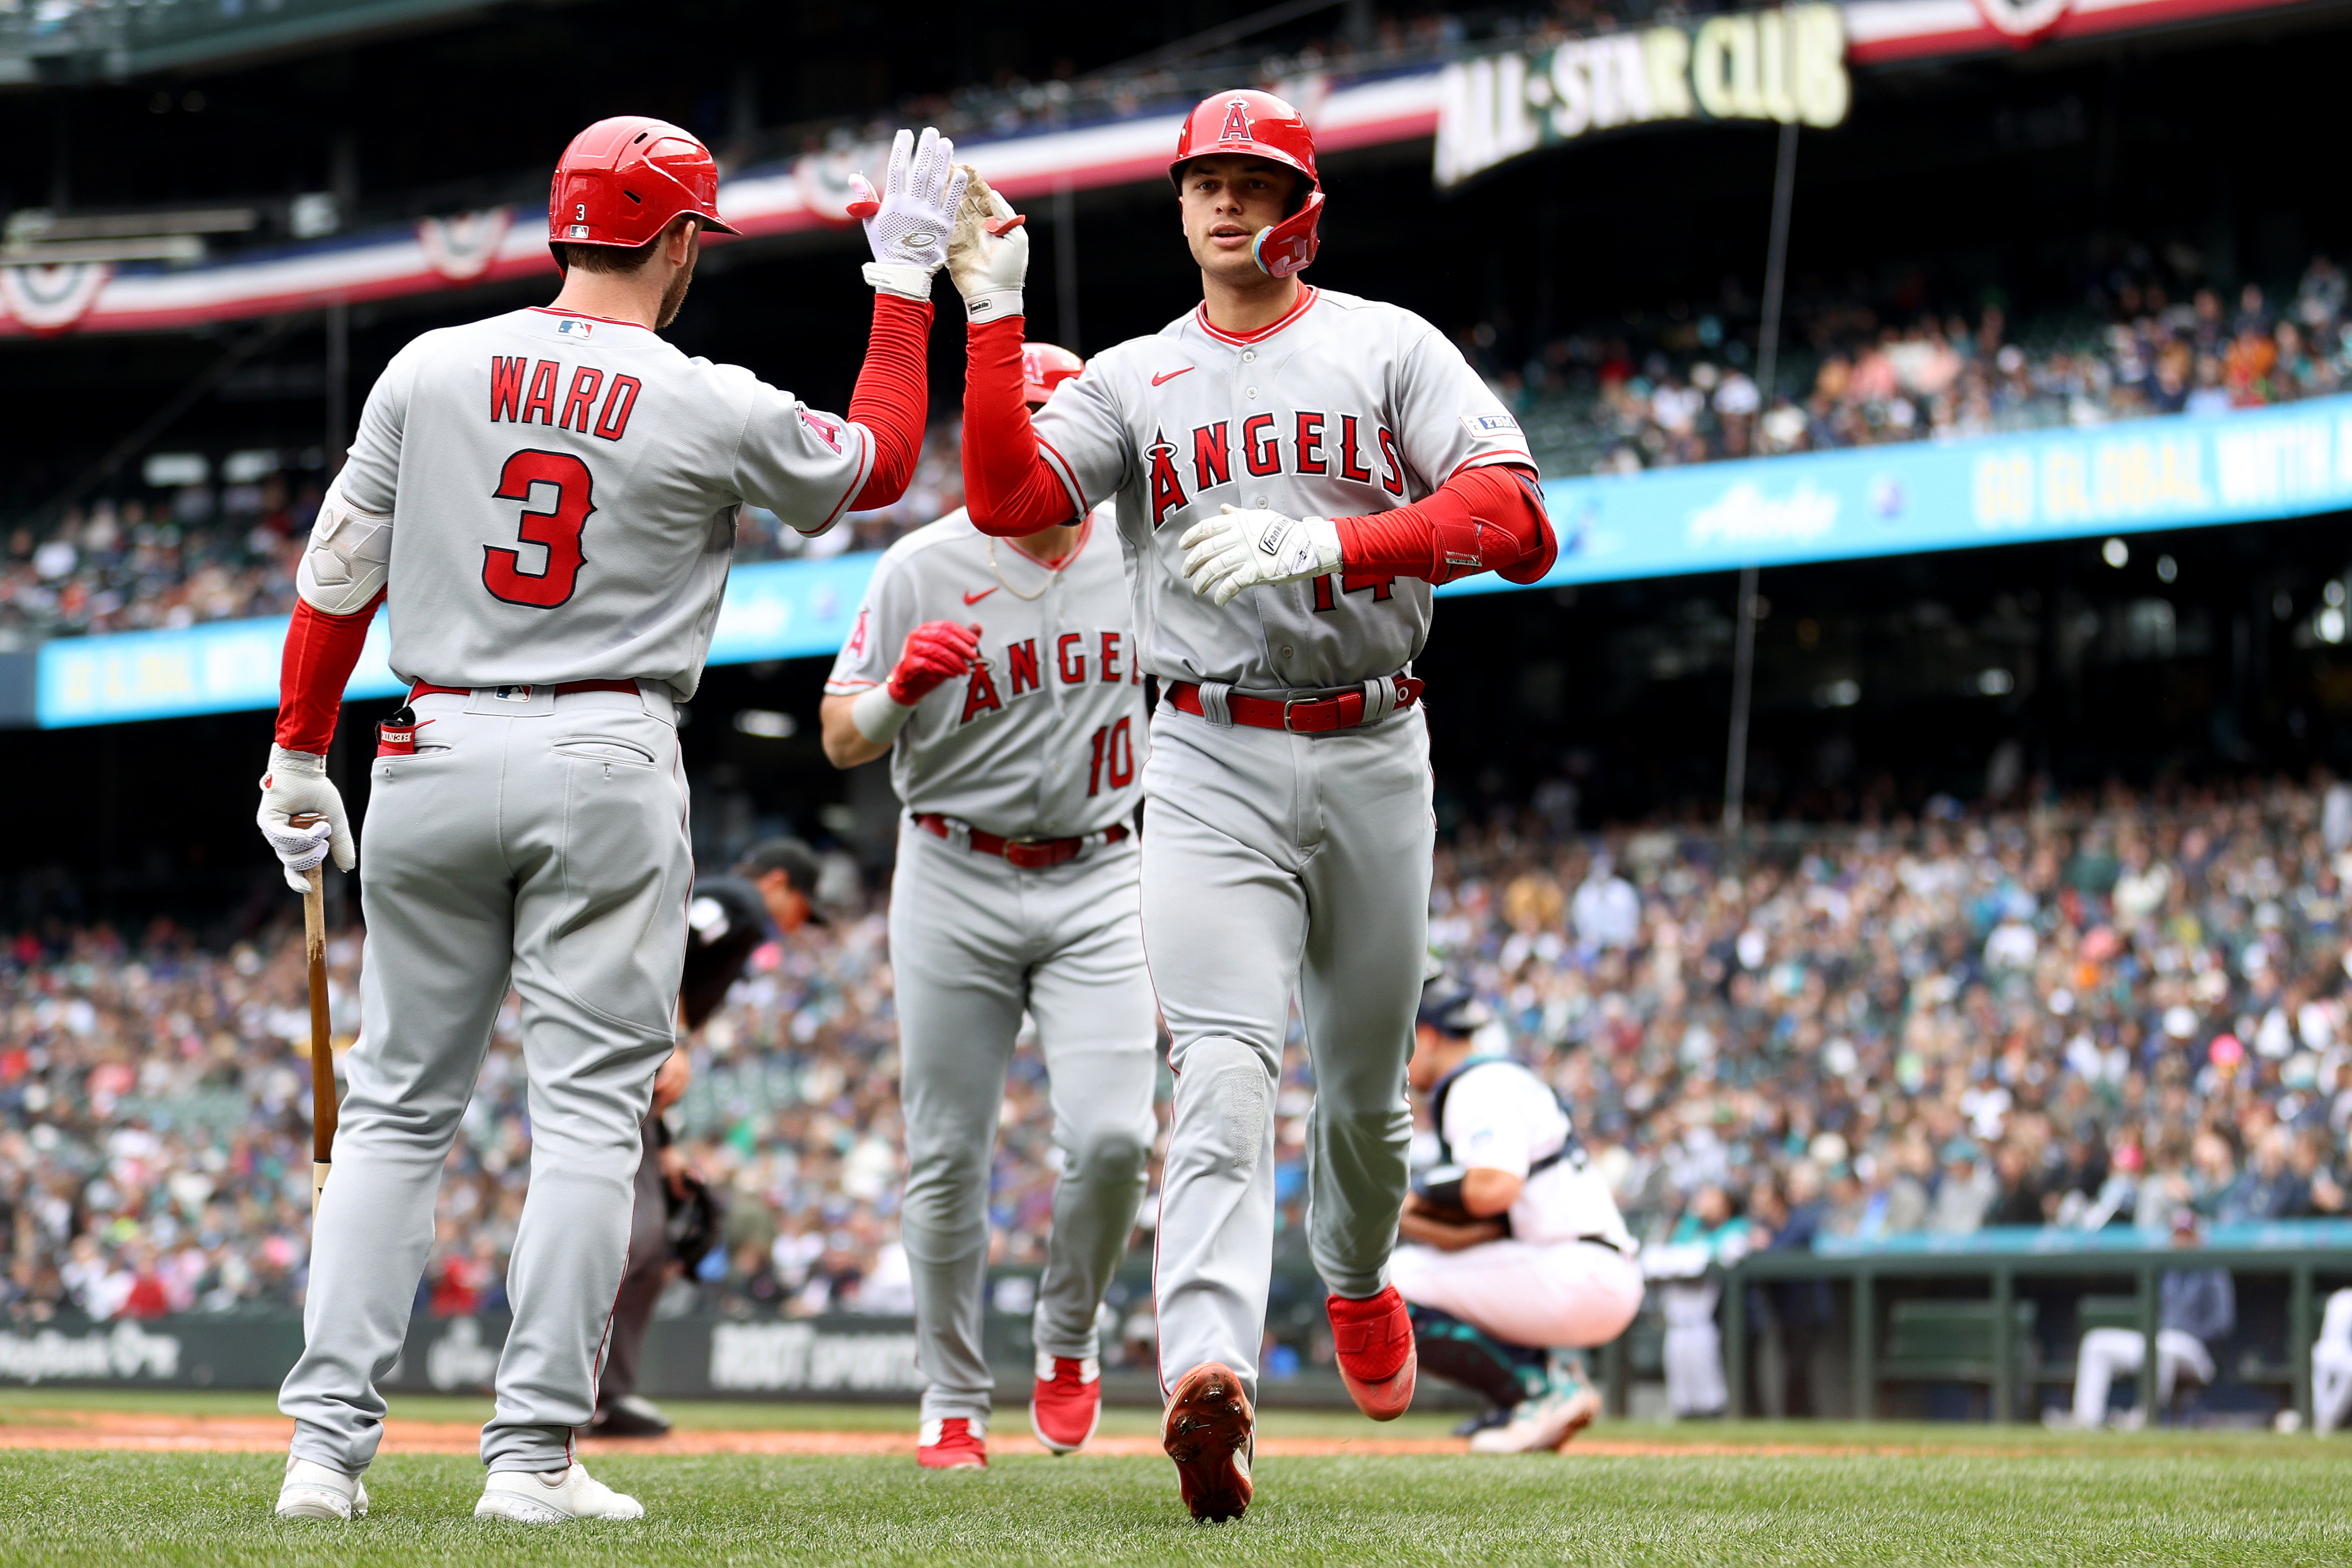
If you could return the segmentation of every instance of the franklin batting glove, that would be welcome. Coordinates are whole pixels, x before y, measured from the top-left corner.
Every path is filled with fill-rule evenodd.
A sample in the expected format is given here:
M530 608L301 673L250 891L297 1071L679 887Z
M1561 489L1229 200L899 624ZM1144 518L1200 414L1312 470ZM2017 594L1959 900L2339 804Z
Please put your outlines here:
M1320 516L1295 519L1276 511L1224 506L1221 516L1196 524L1181 538L1180 546L1187 551L1182 572L1196 592L1222 608L1249 586L1293 583L1330 573L1341 567L1340 546L1335 523Z
M324 756L273 746L268 770L260 782L263 793L257 817L258 826L283 865L288 884L297 891L307 891L306 872L331 855L337 868L347 872L355 865L355 851L342 801L333 783L326 776ZM307 827L295 827L289 819L302 814L317 814L322 820Z
M954 144L932 128L925 128L919 143L909 130L898 131L889 154L883 190L878 195L862 174L851 176L855 196L846 209L862 222L876 260L865 267L864 276L871 287L919 300L929 300L932 278L946 262L949 236L963 200L970 173L953 163Z

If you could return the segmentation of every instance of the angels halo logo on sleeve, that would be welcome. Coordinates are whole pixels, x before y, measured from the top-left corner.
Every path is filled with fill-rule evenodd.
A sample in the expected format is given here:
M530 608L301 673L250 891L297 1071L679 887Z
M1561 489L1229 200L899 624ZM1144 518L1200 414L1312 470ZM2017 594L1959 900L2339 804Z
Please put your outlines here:
M840 423L803 407L798 411L800 418L808 428L835 453L839 454L844 450Z

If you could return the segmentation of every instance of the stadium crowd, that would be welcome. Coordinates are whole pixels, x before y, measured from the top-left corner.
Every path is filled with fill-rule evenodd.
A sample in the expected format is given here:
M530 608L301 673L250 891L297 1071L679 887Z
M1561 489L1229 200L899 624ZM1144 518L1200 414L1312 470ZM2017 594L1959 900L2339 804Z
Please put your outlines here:
M2009 1225L2163 1229L2183 1204L2217 1222L2347 1213L2346 1124L2352 1120L2352 1018L2347 1015L2352 789L2246 784L1983 818L1948 812L1875 828L1790 832L1734 858L1714 837L1663 830L1580 836L1554 791L1516 818L1465 827L1440 848L1432 936L1497 1008L1496 1047L1516 1051L1560 1089L1639 1235L1653 1241L1742 1224L1865 1237ZM212 953L163 922L131 942L104 927L19 931L0 954L0 1316L26 1321L72 1309L97 1318L288 1308L300 1300L308 1229L307 1018L298 940L282 929ZM696 1082L676 1113L691 1159L727 1196L726 1233L677 1303L737 1314L908 1310L904 1258L894 1239L901 1152L889 970L878 899L760 952L729 1004L693 1042ZM442 1316L495 1310L529 1168L529 1126L510 1001L448 1164L422 1308ZM996 1261L1039 1263L1055 1171L1041 1064L1024 1049L1007 1089L992 1201ZM1313 1088L1295 1050L1277 1102L1285 1247L1302 1255L1305 1122ZM338 1039L355 1030L356 932L331 944Z
M1791 313L1790 349L1774 380L1783 389L1769 403L1751 374L1751 348L1716 313L1670 315L1643 339L1624 326L1552 338L1512 363L1496 325L1483 322L1465 334L1464 347L1521 415L1550 473L1622 472L1726 458L1919 440L1958 439L2010 431L2180 413L2211 414L2336 393L2352 373L2352 332L2344 273L2325 255L2313 258L2292 297L2280 305L2250 282L2229 306L2216 289L2198 286L2178 299L2146 268L2122 268L2097 290L2100 316L2047 321L2020 335L1999 304L1986 304L1974 320L1918 310L1897 325L1901 304L1873 308L1859 291L1801 305Z
M2124 271L2102 291L2112 318L2104 329L2048 327L2020 338L1997 305L1976 318L1923 316L1902 329L1850 298L1798 313L1792 333L1802 344L1786 367L1812 386L1801 400L1784 395L1765 408L1746 344L1712 314L1672 324L1640 349L1626 332L1570 333L1508 364L1501 333L1483 323L1464 334L1464 348L1519 412L1547 473L1617 472L1761 454L1932 439L2180 412L2212 413L2336 393L2352 377L2352 327L2345 274L2324 255L2311 261L2292 297L2275 307L2258 285L2245 285L2231 308L2210 288L2176 301L2159 279ZM294 560L320 500L319 476L297 471L125 495L70 510L44 536L21 524L8 532L0 563L0 650L41 639L290 612ZM910 488L893 507L849 516L846 527L807 540L764 509L746 509L738 526L740 563L879 549L961 503L960 421L950 415L932 426Z

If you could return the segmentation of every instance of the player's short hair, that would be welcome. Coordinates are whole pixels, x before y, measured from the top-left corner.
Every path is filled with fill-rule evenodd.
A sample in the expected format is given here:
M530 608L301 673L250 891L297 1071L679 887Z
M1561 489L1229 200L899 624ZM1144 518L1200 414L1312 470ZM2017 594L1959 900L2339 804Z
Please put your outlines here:
M561 256L566 270L575 265L584 271L602 274L626 275L636 273L647 264L668 234L668 225L661 232L641 246L626 247L614 246L556 242L554 247ZM689 214L681 214L671 223L687 222L699 227L699 220Z

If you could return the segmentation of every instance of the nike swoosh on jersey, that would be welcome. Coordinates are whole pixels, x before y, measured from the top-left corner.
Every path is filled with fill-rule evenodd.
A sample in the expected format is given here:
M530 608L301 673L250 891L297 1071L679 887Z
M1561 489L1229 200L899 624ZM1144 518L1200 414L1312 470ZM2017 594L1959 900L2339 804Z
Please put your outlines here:
M991 586L976 593L967 592L963 595L963 602L968 606L975 604L982 599L997 591L996 586Z
M1196 367L1189 365L1176 370L1157 374L1151 379L1151 384L1155 387Z

